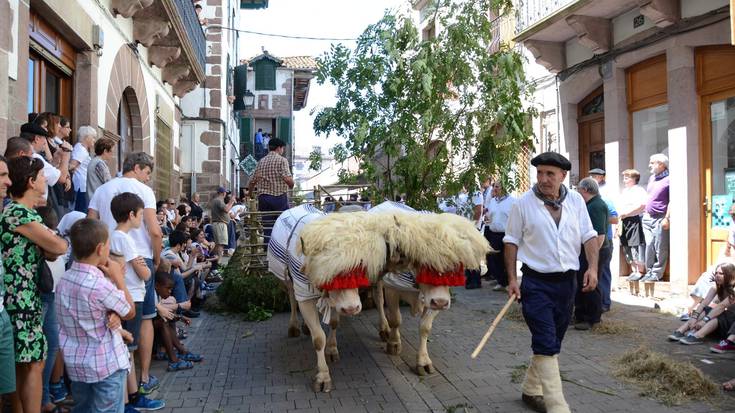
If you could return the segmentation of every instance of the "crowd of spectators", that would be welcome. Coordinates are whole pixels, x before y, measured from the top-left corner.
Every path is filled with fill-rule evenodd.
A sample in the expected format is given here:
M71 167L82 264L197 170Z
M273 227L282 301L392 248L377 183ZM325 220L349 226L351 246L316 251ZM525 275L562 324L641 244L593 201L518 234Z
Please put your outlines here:
M72 400L76 411L115 412L162 409L166 402L149 397L160 385L159 379L150 373L152 360L165 360L168 372L192 368L204 358L185 346L186 326L198 313L208 291L222 280L218 268L219 257L233 251L237 228L229 221L243 213L223 187L209 208L223 208L217 222L225 221L224 227L213 231L197 194L176 204L173 199L158 200L148 184L155 166L152 156L142 152L127 154L117 175L110 168L116 142L105 138L97 139L96 128L80 126L73 142L69 120L49 113L29 114L29 122L22 126L20 136L9 138L4 157L0 157L0 196L3 200L0 229L0 406L12 404L14 411L39 412L66 412Z

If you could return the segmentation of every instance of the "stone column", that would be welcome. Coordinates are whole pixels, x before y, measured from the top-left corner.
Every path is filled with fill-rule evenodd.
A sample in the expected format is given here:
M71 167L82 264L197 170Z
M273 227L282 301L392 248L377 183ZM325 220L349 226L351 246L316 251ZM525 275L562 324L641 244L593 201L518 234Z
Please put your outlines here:
M98 107L98 66L99 58L95 51L77 52L74 88L74 93L75 99L74 106L74 130L76 131L81 125L89 125L95 127L99 126Z
M671 188L670 193L671 224L670 235L670 272L671 290L673 294L686 295L690 277L696 278L703 266L701 262L704 229L701 217L701 201L704 195L700 193L699 177L701 169L700 160L698 102L696 87L693 48L674 44L667 49L669 128L668 132Z

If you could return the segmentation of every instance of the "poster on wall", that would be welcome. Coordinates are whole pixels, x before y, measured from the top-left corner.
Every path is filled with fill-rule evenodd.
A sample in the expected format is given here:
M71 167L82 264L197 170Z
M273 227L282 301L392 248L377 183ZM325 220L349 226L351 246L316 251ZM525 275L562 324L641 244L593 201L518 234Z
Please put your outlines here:
M729 214L729 211L733 202L733 198L732 194L727 194L723 195L714 195L712 201L712 228L729 228L733 223L733 221Z

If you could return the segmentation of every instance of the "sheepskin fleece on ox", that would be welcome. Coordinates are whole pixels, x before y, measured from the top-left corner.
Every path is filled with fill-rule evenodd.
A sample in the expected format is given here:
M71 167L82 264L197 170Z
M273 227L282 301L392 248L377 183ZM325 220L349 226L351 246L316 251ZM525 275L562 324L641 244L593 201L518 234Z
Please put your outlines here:
M478 231L473 222L461 216L447 213L427 216L425 219L435 222L436 227L444 227L454 231L456 244L455 251L460 261L464 264L466 269L480 269L480 263L484 261L487 254L494 251L482 233Z
M371 282L375 282L381 274L385 265L387 257L387 251L385 241L377 223L378 217L364 212L353 212L342 214L331 214L305 225L300 235L301 242L297 245L297 252L305 256L304 267L304 273L314 285L322 285L332 280L336 275L360 266L364 266Z

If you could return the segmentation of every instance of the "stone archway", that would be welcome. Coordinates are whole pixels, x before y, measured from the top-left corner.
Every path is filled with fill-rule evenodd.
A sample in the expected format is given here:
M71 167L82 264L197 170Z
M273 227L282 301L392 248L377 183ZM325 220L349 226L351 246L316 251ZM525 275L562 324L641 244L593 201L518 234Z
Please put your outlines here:
M132 151L143 151L151 154L150 122L145 84L139 60L130 48L124 45L119 50L113 63L108 86L105 113L105 130L119 138L118 131L120 107L124 95L129 112L130 128L130 135L132 142Z

